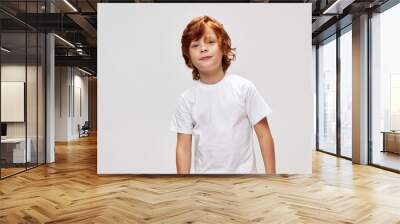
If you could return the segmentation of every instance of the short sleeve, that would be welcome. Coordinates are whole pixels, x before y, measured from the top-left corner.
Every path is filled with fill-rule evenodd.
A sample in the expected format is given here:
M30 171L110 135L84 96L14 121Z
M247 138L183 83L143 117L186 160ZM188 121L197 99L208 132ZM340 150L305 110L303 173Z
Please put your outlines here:
M252 125L256 124L265 117L267 117L272 111L270 107L266 102L253 83L249 84L246 96L246 111L250 121Z
M178 133L191 134L192 134L193 124L193 122L191 114L190 106L186 99L185 99L183 95L181 95L176 106L175 111L172 117L172 119L170 125L170 130Z

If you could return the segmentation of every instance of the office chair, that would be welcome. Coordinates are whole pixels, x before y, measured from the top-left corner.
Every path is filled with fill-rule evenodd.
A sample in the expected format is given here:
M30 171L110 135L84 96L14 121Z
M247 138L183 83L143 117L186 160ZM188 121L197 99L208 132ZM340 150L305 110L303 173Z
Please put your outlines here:
M82 137L86 137L90 134L88 133L90 128L89 121L85 121L84 125L81 128L79 124L78 123L79 134L79 138Z

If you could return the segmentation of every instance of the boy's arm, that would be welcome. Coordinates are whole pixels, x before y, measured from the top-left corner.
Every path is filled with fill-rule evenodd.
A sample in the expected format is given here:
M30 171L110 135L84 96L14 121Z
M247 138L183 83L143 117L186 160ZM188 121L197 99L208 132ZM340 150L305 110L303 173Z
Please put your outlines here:
M268 174L274 174L276 173L275 168L275 161L274 144L273 140L268 123L268 122L265 116L264 118L257 123L254 127L259 143L262 155L264 162L265 172Z
M177 133L177 138L176 155L176 159L177 173L180 174L188 174L190 173L191 163L191 157L192 135L190 134Z

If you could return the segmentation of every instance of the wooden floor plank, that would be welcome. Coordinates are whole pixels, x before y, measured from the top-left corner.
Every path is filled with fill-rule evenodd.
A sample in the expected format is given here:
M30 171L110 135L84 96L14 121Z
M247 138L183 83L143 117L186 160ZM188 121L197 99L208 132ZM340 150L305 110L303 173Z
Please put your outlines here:
M313 152L313 175L286 175L274 176L252 175L220 175L212 177L200 176L179 177L171 175L97 175L96 136L91 136L77 141L56 144L56 163L42 166L0 181L0 223L400 223L400 175L373 167L353 164L349 161L318 152Z

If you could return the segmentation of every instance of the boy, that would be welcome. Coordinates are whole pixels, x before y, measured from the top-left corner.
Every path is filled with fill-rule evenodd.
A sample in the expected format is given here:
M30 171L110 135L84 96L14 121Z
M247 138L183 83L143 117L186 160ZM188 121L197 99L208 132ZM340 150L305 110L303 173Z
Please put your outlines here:
M193 79L199 81L196 85L182 93L178 101L177 107L171 123L171 130L177 132L176 161L178 174L190 174L191 160L192 135L195 140L195 150L194 161L195 173L233 174L242 173L256 173L255 154L254 156L252 131L253 125L257 136L263 157L265 170L267 174L275 174L275 157L273 141L266 116L271 113L271 109L265 102L252 82L238 75L226 73L231 61L235 59L235 53L231 46L230 38L220 23L209 16L202 16L194 19L187 25L182 36L182 52L187 66L192 69Z

